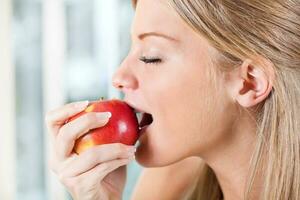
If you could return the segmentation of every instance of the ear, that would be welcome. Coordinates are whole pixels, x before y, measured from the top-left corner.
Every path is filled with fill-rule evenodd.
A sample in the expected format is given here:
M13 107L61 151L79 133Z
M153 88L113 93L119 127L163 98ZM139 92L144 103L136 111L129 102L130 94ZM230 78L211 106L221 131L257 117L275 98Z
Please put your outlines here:
M230 73L229 83L228 89L230 94L232 98L242 106L246 108L254 106L266 99L270 93L273 87L274 69L272 63L268 62L266 66L268 70L265 70L261 67L255 66L251 64L252 62L251 60L247 59L235 70Z

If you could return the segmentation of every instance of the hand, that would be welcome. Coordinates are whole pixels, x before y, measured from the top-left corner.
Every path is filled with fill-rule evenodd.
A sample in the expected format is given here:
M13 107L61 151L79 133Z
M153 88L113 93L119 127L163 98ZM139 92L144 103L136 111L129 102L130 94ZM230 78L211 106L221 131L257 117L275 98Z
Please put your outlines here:
M46 124L51 139L52 149L50 163L50 167L70 193L73 198L79 200L102 200L121 199L125 185L126 177L126 165L134 159L135 147L126 145L119 143L101 145L90 148L78 155L73 152L74 145L76 139L85 134L91 129L104 126L109 120L107 113L88 113L66 124L65 121L70 117L84 110L87 106L89 102L78 102L65 105L46 114Z

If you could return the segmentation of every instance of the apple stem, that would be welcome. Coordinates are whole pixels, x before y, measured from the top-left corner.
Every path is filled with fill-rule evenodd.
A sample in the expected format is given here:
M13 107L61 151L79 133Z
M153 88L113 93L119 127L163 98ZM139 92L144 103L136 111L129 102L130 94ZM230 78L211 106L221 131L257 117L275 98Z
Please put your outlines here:
M100 100L103 101L104 99L104 97L101 97Z

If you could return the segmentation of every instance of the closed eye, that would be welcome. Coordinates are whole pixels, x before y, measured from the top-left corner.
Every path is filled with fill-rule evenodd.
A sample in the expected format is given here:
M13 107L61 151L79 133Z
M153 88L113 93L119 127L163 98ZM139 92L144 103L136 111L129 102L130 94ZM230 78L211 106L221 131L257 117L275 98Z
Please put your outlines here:
M156 57L152 58L151 57L149 58L148 58L144 56L138 59L146 64L157 64L162 62L163 61L159 58L154 58Z

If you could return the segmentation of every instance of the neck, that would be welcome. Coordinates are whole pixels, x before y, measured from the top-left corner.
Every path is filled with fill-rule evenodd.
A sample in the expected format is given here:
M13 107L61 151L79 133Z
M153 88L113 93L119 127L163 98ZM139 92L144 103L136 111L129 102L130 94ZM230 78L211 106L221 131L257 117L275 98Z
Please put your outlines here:
M240 118L230 133L228 133L227 141L225 141L211 152L207 155L204 156L204 159L209 166L211 167L215 174L221 187L223 194L225 200L230 199L230 200L245 199L244 195L246 191L246 186L249 175L250 162L253 151L255 147L255 124L251 122L250 118L244 117ZM258 195L251 193L252 198ZM258 193L260 191L255 191Z

